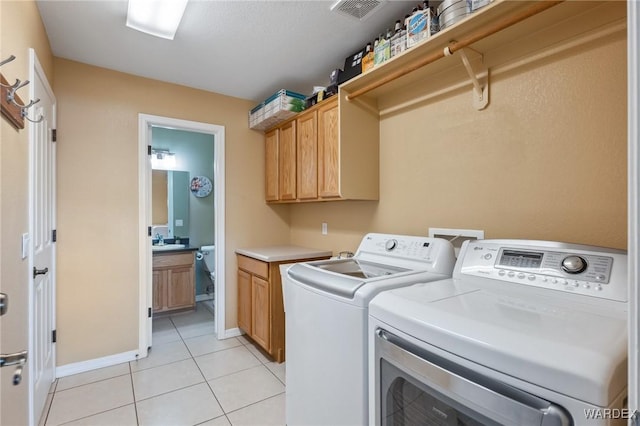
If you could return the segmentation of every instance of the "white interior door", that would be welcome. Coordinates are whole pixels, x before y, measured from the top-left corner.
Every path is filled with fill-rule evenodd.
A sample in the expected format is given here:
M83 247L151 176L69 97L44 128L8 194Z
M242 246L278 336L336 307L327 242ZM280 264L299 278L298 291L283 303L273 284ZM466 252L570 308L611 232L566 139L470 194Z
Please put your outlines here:
M55 114L56 100L33 49L30 49L30 98L41 100L29 110L31 120L43 119L36 123L30 121L30 168L29 172L30 186L30 211L31 259L30 270L33 271L30 295L30 345L29 349L30 381L30 408L31 424L37 423L44 407L50 387L54 379L55 359L55 347L52 334L55 329L55 242L54 238L56 201L55 194L56 181L55 144L53 140L53 131L55 127Z

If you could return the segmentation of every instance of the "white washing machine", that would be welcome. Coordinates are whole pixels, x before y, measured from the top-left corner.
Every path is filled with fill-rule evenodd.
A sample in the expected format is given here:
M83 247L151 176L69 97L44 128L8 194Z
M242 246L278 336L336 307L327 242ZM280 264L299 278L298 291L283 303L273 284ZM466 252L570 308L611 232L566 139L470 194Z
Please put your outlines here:
M463 244L452 278L434 283L420 284L381 293L370 303L370 424L381 425L419 424L440 425L594 425L625 424L627 387L627 259L625 251L588 246L524 240L482 240Z
M360 426L368 424L367 386L367 326L369 301L381 291L420 282L431 281L450 277L455 263L454 249L449 241L425 237L379 234L366 234L353 258L337 259L299 263L288 268L284 282L286 325L286 421L289 426L306 425L349 425Z

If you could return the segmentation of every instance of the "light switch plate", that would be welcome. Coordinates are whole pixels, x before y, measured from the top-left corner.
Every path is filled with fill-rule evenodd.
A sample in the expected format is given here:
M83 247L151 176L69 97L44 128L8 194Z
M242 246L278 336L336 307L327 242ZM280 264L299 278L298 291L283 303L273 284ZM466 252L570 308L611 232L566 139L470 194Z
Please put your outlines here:
M181 219L176 219L175 222L175 226L183 226L183 220Z
M30 238L28 233L23 233L22 236L22 259L26 259L28 257L29 249Z

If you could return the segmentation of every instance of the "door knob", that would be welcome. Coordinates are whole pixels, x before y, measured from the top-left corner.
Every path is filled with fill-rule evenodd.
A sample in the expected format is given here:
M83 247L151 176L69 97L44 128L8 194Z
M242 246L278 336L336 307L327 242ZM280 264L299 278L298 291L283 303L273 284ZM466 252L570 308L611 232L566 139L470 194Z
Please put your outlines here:
M33 278L36 278L37 275L44 275L48 273L48 267L46 267L43 269L38 269L35 267L33 267Z
M28 352L26 350L10 354L0 354L0 367L15 365L22 365L26 364Z
M12 380L13 385L15 386L20 384L22 379L23 366L26 364L27 358L27 350L19 352L5 355L6 354L0 354L0 367L18 365L13 375Z

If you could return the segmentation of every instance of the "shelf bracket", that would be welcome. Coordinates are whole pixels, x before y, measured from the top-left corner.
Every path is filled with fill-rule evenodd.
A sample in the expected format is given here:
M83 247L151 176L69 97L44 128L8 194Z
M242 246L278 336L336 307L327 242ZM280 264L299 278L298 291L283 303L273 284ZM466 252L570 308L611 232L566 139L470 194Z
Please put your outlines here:
M456 51L459 52L462 62L470 78L473 85L473 106L478 110L482 110L487 107L489 100L489 74L486 68L482 70L481 74L487 76L481 80L478 77L478 75L473 68L467 56L465 47ZM453 55L449 47L445 47L444 52L445 56L449 56Z

